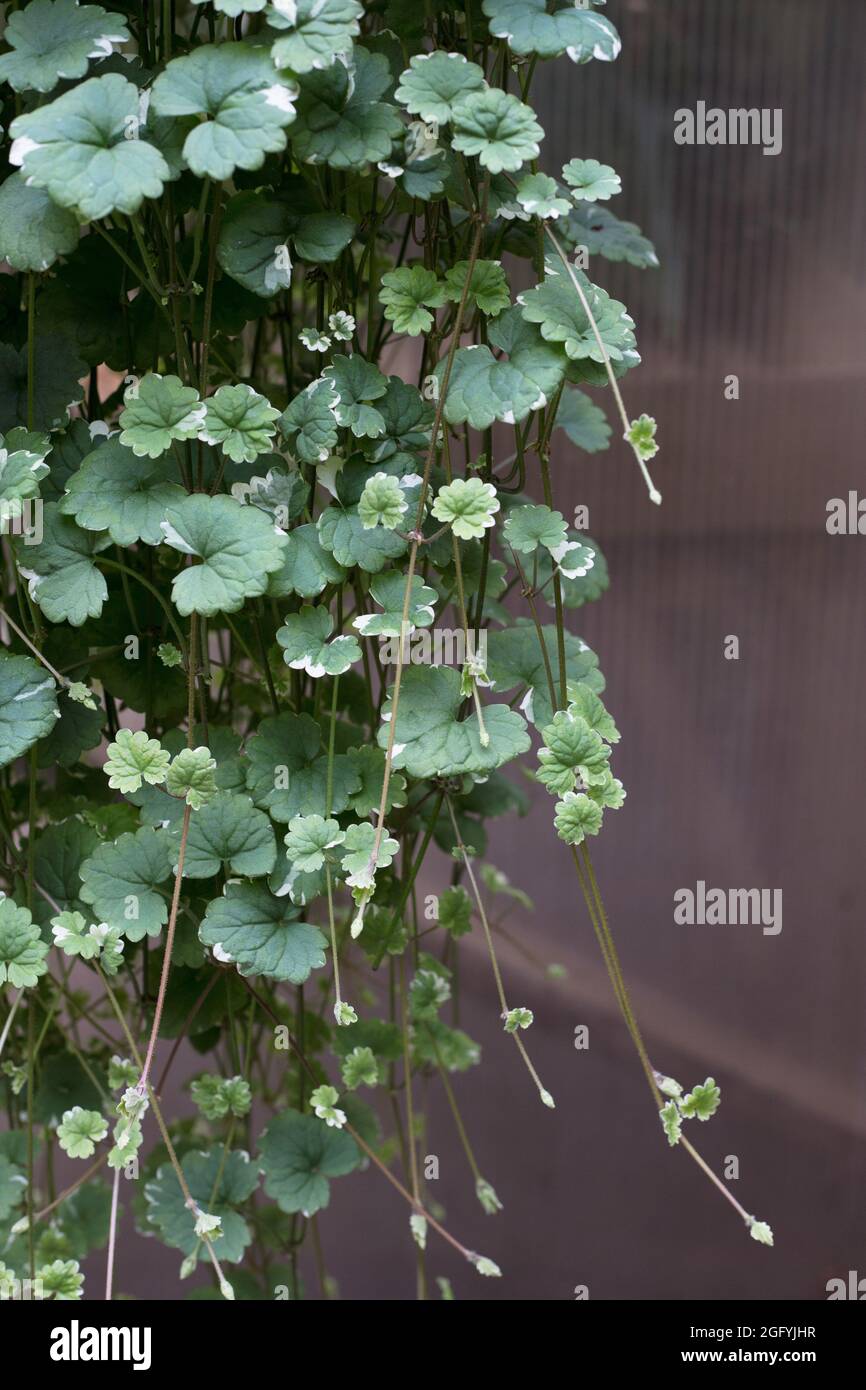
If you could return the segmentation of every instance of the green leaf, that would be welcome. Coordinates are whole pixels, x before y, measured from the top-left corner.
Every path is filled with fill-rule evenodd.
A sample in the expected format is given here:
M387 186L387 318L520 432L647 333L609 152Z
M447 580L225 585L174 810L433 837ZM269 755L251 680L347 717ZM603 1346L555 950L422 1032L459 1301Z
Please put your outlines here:
M65 1112L57 1129L57 1136L60 1147L70 1158L90 1158L95 1151L96 1144L106 1137L108 1130L108 1123L98 1111L87 1110L78 1105Z
M224 271L251 292L267 299L291 285L291 257L287 254L290 242L303 260L315 263L329 263L335 260L351 241L355 228L353 221L343 214L319 211L306 185L299 179L296 184L276 192L244 190L230 199L224 212L217 245L217 259Z
M253 462L259 454L269 451L276 427L274 423L280 414L266 399L244 383L222 386L205 402L206 410L200 437L210 445L221 445L224 453L235 462Z
M276 632L276 638L283 651L283 659L289 667L306 671L314 679L325 675L334 676L342 674L355 662L361 660L361 650L354 636L338 636L329 641L333 626L333 617L327 608L304 605L298 613L288 615L283 626Z
M214 1121L231 1114L240 1119L251 1109L252 1095L249 1083L239 1076L228 1079L206 1074L194 1080L191 1085L191 1095L195 1104L207 1119Z
M370 868L376 837L376 829L369 820L358 824L351 824L347 827L340 852L342 859L342 871L347 877L347 883L353 887L363 888L373 886L374 872ZM376 863L376 871L389 867L400 847L396 840L384 835L380 841Z
M407 577L398 571L391 571L377 576L370 582L370 597L384 609L381 613L361 614L353 620L353 625L364 637L383 636L400 636L402 629L403 608ZM429 627L434 621L434 606L437 600L436 591L426 586L418 575L413 575L410 587L409 604L407 615L408 634L420 627Z
M339 62L321 71L311 72L302 78L297 110L297 122L293 132L293 151L297 159L309 163L326 163L334 169L351 170L389 158L394 141L403 133L403 124L397 108L381 100L391 83L387 60L383 54L373 53L357 46L353 49L351 69Z
M33 382L33 429L47 431L66 426L69 416L69 408L81 401L83 394L80 379L86 375L87 367L66 341L36 336L35 367ZM26 344L19 349L0 342L0 431L7 432L28 420L28 356Z
M179 378L173 375L165 376L151 372L128 388L124 396L125 407L120 416L121 433L120 444L129 447L137 457L159 458L171 445L174 440L189 440L197 438L204 422L206 409L194 387L184 387Z
M48 970L46 959L48 947L41 939L39 926L33 923L30 912L25 907L18 907L13 900L4 895L0 900L0 985L7 982L17 989L35 986L39 977Z
M570 677L566 685L569 701L569 711L580 715L605 741L613 743L619 742L621 737L619 730L593 687L581 680L576 682Z
M468 423L475 429L487 429L496 419L508 423L521 422L533 411L543 408L562 382L567 362L561 348L544 340L535 325L525 322L518 305L500 314L488 327L488 343L509 355L509 361L495 358L489 347L481 345L460 349L456 353L445 404L445 417L452 424ZM441 379L441 362L435 373Z
M130 941L139 941L146 935L156 937L169 917L166 896L157 889L171 876L174 860L174 840L169 830L143 827L137 831L125 833L115 840L100 844L80 866L81 898L92 906L98 918L110 926L117 927Z
M518 686L526 686L526 691L521 707L526 717L538 727L546 725L553 715L545 664L534 622L519 618L513 627L489 632L487 644L487 671L498 693L504 694ZM604 684L596 656L578 636L565 632L564 639L567 679L588 682L593 689L603 690ZM549 624L542 629L549 662L556 682L558 676L559 645L555 626Z
M99 955L101 947L100 936L96 927L88 927L86 919L81 913L67 911L59 914L51 919L53 938L53 944L61 949L67 956L76 956L86 960L93 959Z
M452 936L459 937L471 932L472 902L466 890L460 886L452 886L439 895L438 912L439 925Z
M270 979L300 984L306 981L313 970L324 966L326 941L319 929L297 919L297 911L258 885L228 883L223 896L210 902L199 929L199 938L202 944L213 949L219 960L235 962L242 976L264 976Z
M557 413L556 426L562 428L571 442L586 452L593 453L608 448L611 431L604 411L590 400L584 393L576 389L569 389L563 393Z
M545 747L538 752L542 770L539 776L551 792L570 792L578 775L585 784L604 783L608 777L610 750L600 734L578 711L576 706L571 706L568 711L556 711L550 724L540 730Z
M537 323L545 340L562 344L568 357L578 361L585 358L603 364L604 355L598 343L592 326L570 277L549 268L547 278L519 298L524 318L531 323ZM575 271L594 318L608 356L612 362L631 362L638 359L635 350L634 322L621 303L609 297L605 291L592 284L582 272Z
M183 157L195 175L221 181L230 178L236 169L257 170L263 165L266 154L283 152L287 142L285 127L293 122L297 85L279 76L267 51L241 43L208 44L170 62L152 86L152 111L161 116L205 116L209 118L192 129L184 142Z
M377 526L393 531L404 524L403 519L408 509L408 502L399 478L383 472L377 472L365 482L364 488L357 505L358 517L364 529L369 530Z
M506 275L500 263L495 261L477 260L469 279L468 302L475 305L485 316L494 317L512 303ZM459 302L463 296L469 269L469 261L460 261L446 271L445 280L449 298L454 302Z
M211 754L209 747L203 746L182 749L172 760L165 777L166 792L171 796L183 799L192 810L199 811L217 794L217 784L215 778L216 760Z
M40 767L58 766L64 768L72 767L79 759L82 753L98 746L101 742L103 716L101 708L92 709L73 698L71 685L67 691L61 692L58 705L60 717L49 734L40 741L38 752L38 763Z
M374 1088L379 1082L379 1073L377 1061L370 1047L355 1047L345 1058L342 1064L341 1075L344 1086L349 1090L354 1090L363 1085Z
M146 198L159 198L171 172L162 154L146 140L135 138L139 122L139 90L117 72L86 80L44 106L15 118L9 129L13 139L9 162L21 167L27 182L46 190L57 205L74 210L85 220L100 220L113 211L134 214Z
M593 203L579 203L568 219L566 240L573 245L582 244L589 254L600 254L610 261L624 261L639 268L656 268L660 264L653 245L636 224L621 220L608 208Z
M260 509L240 505L235 499L221 495L194 494L167 510L163 528L166 543L185 554L199 558L202 564L185 567L175 577L172 584L172 598L179 612L185 617L194 612L210 617L220 613L234 613L243 607L245 599L259 596L267 590L269 575L280 568L287 538Z
M617 32L612 23L593 9L579 7L571 0L554 0L552 7L543 0L483 0L483 10L489 21L490 34L497 38L506 39L512 51L520 55L535 54L543 58L554 58L566 52L574 63L584 63L594 58L604 61L613 61L622 48Z
M381 803L385 764L385 753L374 745L366 745L360 748L350 749L348 756L350 766L360 779L360 787L350 795L349 806L357 817L365 817L378 810ZM404 806L406 802L406 786L404 777L392 772L389 781L386 802L386 812L396 806Z
M486 86L483 70L461 54L439 50L417 54L410 60L410 66L402 74L395 94L395 100L405 107L409 113L419 116L424 121L443 125L450 121L454 102L471 91L480 90Z
M683 1117L688 1118L696 1117L701 1121L706 1122L719 1108L721 1097L720 1089L715 1083L713 1078L708 1077L703 1085L696 1085L692 1091L682 1097L679 1102L680 1111Z
M670 1146L678 1145L681 1135L681 1129L682 1121L679 1110L673 1098L659 1112L661 1121Z
M466 479L458 478L440 489L431 507L432 515L442 522L451 525L454 535L463 540L482 539L485 529L495 525L495 514L499 511L500 505L494 485L483 481L477 477Z
M245 1152L237 1150L225 1152L220 1144L207 1153L189 1152L181 1159L181 1167L192 1198L198 1208L221 1220L221 1233L214 1246L219 1262L235 1263L241 1261L252 1237L248 1224L236 1209L244 1204L258 1187L258 1171ZM196 1213L189 1208L172 1166L166 1163L157 1170L154 1178L145 1185L148 1223L157 1228L162 1242L190 1256L199 1248L200 1242L196 1232Z
M67 622L78 628L90 618L99 618L108 595L105 578L95 565L95 557L111 543L106 533L91 533L80 528L73 519L62 515L57 504L49 503L43 509L43 540L36 546L16 546L19 568L28 580L29 594L50 622Z
M323 373L323 378L331 382L336 396L334 411L338 424L351 430L356 437L377 437L384 433L385 425L383 415L369 403L385 395L388 385L387 379L374 364L369 362L359 354L349 356L337 355Z
M80 1271L77 1261L58 1259L50 1263L39 1267L36 1272L36 1279L41 1286L43 1299L53 1299L57 1301L79 1301L82 1295L84 1276Z
M613 168L594 159L573 159L563 167L563 178L570 188L571 196L575 201L596 202L600 200L607 200L621 192L621 180Z
M379 297L384 309L386 319L393 323L396 332L416 336L429 331L433 323L433 314L428 310L440 307L449 301L448 286L440 280L435 272L421 265L415 265L390 271L382 276Z
M341 844L345 838L336 820L316 815L304 815L293 818L289 825L289 830L284 839L288 858L295 868L305 873L313 873L332 860L333 856L328 855L327 851Z
M37 662L28 656L13 655L0 649L0 767L5 767L23 754L38 741L51 733L60 717L54 680Z
M360 517L357 506L343 507L333 503L321 513L317 523L320 542L325 549L331 551L335 560L345 568L358 567L371 574L377 573L406 552L407 542L394 532L380 526L373 529L365 527Z
M49 472L49 465L44 461L48 451L48 438L45 434L30 433L22 429L14 429L5 438L0 434L0 533L8 533L11 523L18 521L23 513L22 502L40 497L40 482Z
M326 805L328 759L322 745L322 734L319 725L307 715L282 714L262 720L256 734L247 745L247 785L254 802L269 813L274 820L287 823L300 814L323 814L326 810L336 815L347 809L351 795L360 790L361 780L350 756L338 753L334 758L332 800L330 809Z
M276 856L276 845L273 828L268 817L253 806L249 798L240 794L220 793L198 811L190 820L184 863L184 877L199 879L213 877L221 871L251 877L267 874L273 869Z
M568 608L577 608L587 602L596 600L607 590L609 583L607 564L596 542L590 538L569 530L566 548L558 551L554 561L560 571L564 605ZM550 590L543 587L550 575L551 559L543 553L539 565L539 581L547 601L552 602Z
M338 437L336 412L338 403L338 396L334 384L327 378L319 378L313 382L293 400L280 418L280 427L302 462L312 463L325 461L336 446Z
M65 208L56 205L43 188L28 186L23 175L15 171L0 187L0 259L7 261L15 271L45 271L60 257L68 255L75 250L79 239L78 219ZM9 17L13 19L28 11L17 11Z
M91 531L106 531L117 546L128 547L140 540L153 547L162 541L161 521L166 507L181 501L185 494L182 488L169 478L175 473L167 458L144 462L122 444L118 436L112 436L108 441L85 458L78 472L69 479L66 496L58 504L62 514L74 517L79 526Z
M423 778L488 772L528 749L529 740L523 718L503 705L487 704L483 711L488 743L482 744L477 713L461 721L458 716L462 703L460 673L452 668L411 666L403 671L395 736L394 768L406 770L410 776ZM387 747L390 698L377 736L380 747Z
M538 173L526 176L520 180L516 192L517 201L528 214L544 219L555 220L569 213L572 206L567 199L560 196L557 182L548 175Z
M109 776L109 786L120 790L123 794L138 791L144 781L153 786L165 782L170 760L170 756L156 739L149 738L145 732L120 729L114 742L108 744L106 760L103 769Z
M553 552L567 541L567 528L561 513L543 505L524 505L510 511L504 525L503 540L511 549L524 554L531 554L540 546Z
M503 171L515 172L526 162L538 156L544 132L536 120L531 108L498 87L467 94L456 101L452 109L453 136L452 143L454 149L466 155L478 157L480 164L493 175Z
M341 584L345 576L345 570L328 550L324 549L321 543L317 525L310 523L296 528L289 532L280 568L271 574L267 593L272 597L281 598L294 594L308 599L317 596L330 584Z
M356 0L292 0L272 7L268 15L270 26L283 32L273 45L272 57L279 68L288 68L299 74L329 67L339 55L351 52L353 37L360 32L359 21L364 11L363 5Z
M654 418L646 414L642 415L631 422L625 437L632 446L640 459L647 461L653 458L659 451L659 446L656 440L657 423Z
M29 90L47 93L60 81L81 78L87 71L90 60L104 58L130 39L126 24L118 14L108 14L99 5L79 5L76 0L32 0L26 7L9 15L4 38L14 51L0 56L0 81L7 82L18 92Z
M27 1188L27 1178L22 1169L12 1163L6 1154L0 1153L0 1220L6 1222L14 1209L20 1205L26 1194ZM0 1288L2 1288L2 1271L4 1267L0 1264Z
M330 1128L314 1117L288 1109L273 1120L260 1140L260 1164L265 1176L265 1191L285 1213L301 1212L308 1218L328 1205L330 1194L329 1180L354 1171L361 1163L361 1154L353 1138L343 1131Z
M587 836L598 834L601 827L603 812L601 807L584 793L567 792L562 800L556 802L554 823L559 837L568 844L577 845L583 842Z

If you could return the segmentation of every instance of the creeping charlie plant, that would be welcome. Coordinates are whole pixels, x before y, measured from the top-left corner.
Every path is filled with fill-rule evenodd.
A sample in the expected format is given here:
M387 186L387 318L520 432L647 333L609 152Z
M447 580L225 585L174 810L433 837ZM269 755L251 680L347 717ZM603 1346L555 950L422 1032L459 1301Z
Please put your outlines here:
M617 172L579 150L563 169L549 163L532 99L546 63L612 62L621 42L601 5L515 0L421 5L404 0L217 0L110 12L75 0L30 0L9 12L0 61L7 168L0 190L0 259L4 260L0 393L0 515L4 516L0 721L3 893L0 903L0 1064L10 1128L0 1136L0 1278L11 1288L28 1279L50 1299L84 1297L81 1263L93 1250L113 1251L121 1213L176 1252L179 1279L201 1267L224 1298L303 1297L296 1256L305 1240L320 1248L331 1184L372 1163L385 1201L406 1202L407 1259L418 1260L419 1290L454 1295L437 1262L448 1245L467 1261L467 1274L499 1277L499 1265L453 1234L435 1189L439 1163L425 1158L423 1099L431 1085L445 1090L483 1225L504 1206L477 1162L465 1102L481 1049L454 1021L459 957L471 934L489 955L502 1054L551 1111L555 1102L532 1061L534 1009L508 997L489 922L492 899L528 901L486 857L486 818L526 813L526 772L550 793L551 870L574 875L663 1126L663 1137L697 1161L760 1242L773 1241L693 1148L689 1137L719 1105L712 1079L687 1093L650 1064L623 976L588 845L625 799L598 658L571 629L576 613L609 585L603 552L555 507L554 442L571 463L613 444L618 475L657 502L655 420L626 410L620 383L640 362L632 317L604 288L606 259L656 266L651 242L607 206L622 193ZM443 629L464 634L456 663L406 660L406 636ZM163 1103L181 1047L200 1059L183 1118ZM450 880L431 915L419 895L419 869L436 846ZM86 1296L113 1297L112 1253ZM56 1196L56 1151L79 1172ZM537 1124L579 1124L571 1101ZM11 523L39 507L39 534ZM393 660L381 661L381 639L396 638Z

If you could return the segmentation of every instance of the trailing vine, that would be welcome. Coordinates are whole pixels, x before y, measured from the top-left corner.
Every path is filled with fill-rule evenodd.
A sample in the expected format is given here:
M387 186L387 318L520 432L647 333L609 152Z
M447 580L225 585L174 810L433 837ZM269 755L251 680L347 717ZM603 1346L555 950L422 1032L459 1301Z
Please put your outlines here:
M442 1088L483 1219L503 1209L460 1105L481 1051L456 1020L461 961L474 933L491 964L491 1003L544 1107L556 1106L529 1054L533 1010L511 999L492 902L527 899L487 857L487 819L528 811L521 768L553 796L551 863L572 871L668 1143L691 1156L762 1244L773 1240L699 1155L684 1126L713 1116L721 1096L713 1078L686 1090L649 1060L587 843L626 795L610 764L618 739L597 657L570 628L570 614L602 596L609 579L601 547L555 508L553 443L634 458L652 503L662 499L648 468L658 451L654 418L627 412L620 382L640 362L632 317L601 285L604 260L657 265L651 242L605 206L621 189L615 170L587 157L542 170L543 130L530 103L541 63L615 60L621 40L600 7L512 0L414 5L402 0L230 0L106 11L74 0L31 0L8 16L0 78L6 89L8 174L0 187L0 259L4 260L0 357L0 520L4 557L0 665L0 825L4 852L0 926L0 1073L7 1125L0 1135L0 1291L67 1300L84 1296L83 1259L105 1250L104 1298L124 1289L123 1213L178 1254L179 1279L207 1267L216 1298L312 1297L299 1263L306 1247L322 1298L334 1293L326 1262L339 1237L325 1221L331 1183L370 1163L405 1210L419 1298L429 1297L441 1241L487 1277L501 1270L452 1233L427 1169L422 1081ZM181 1116L168 1111L182 1063L194 1070ZM585 387L613 397L615 427ZM572 1099L559 1096L558 1122L577 1123Z

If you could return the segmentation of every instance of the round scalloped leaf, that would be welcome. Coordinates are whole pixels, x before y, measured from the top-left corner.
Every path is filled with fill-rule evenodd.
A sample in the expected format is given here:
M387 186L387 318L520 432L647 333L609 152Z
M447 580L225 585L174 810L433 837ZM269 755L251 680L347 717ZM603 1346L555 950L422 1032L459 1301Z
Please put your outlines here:
M103 532L95 533L81 529L72 518L62 515L57 503L47 503L43 509L43 539L37 546L28 546L20 541L15 546L20 571L27 578L30 595L50 622L67 622L79 628L90 618L99 618L108 595L106 580L94 563L94 557L110 545L110 537Z
M185 554L198 557L202 563L184 568L175 577L172 584L172 599L182 616L195 612L207 617L241 610L246 599L259 596L267 589L269 575L280 568L287 537L257 508L242 506L232 497L197 494L186 497L175 507L169 508L162 524L166 543Z
M473 268L468 290L468 303L475 306L487 316L494 317L510 306L511 298L506 275L500 263L494 261L478 260ZM469 261L460 261L446 271L445 280L448 290L448 297L455 302L459 302L463 295L469 268Z
M624 261L639 268L658 268L659 260L653 245L636 224L619 219L609 208L593 203L579 203L572 212L568 220L566 238L572 246L582 243L590 255L599 254L614 262Z
M67 425L70 407L81 401L84 393L80 381L87 373L86 364L78 358L71 346L63 339L37 337L33 389L33 429L39 431L50 431ZM5 343L0 343L0 431L7 432L26 423L28 419L28 376L26 344L19 349Z
M322 747L322 735L318 723L308 716L285 713L262 720L255 735L247 745L247 787L256 805L268 811L274 820L287 823L300 814L339 814L347 808L351 796L360 790L361 778L350 755L337 754L334 760L331 805L327 807L328 758Z
M547 278L519 297L524 319L531 323L537 323L545 340L562 344L568 357L574 360L588 359L603 364L604 356L570 275L548 273ZM582 272L575 271L596 323L602 341L612 362L622 362L635 347L634 322L623 304L613 299L602 289L592 284Z
M71 1158L85 1159L91 1157L95 1150L95 1146L108 1134L108 1123L99 1111L85 1109L79 1105L65 1111L56 1132L60 1147Z
M529 739L523 718L503 704L486 704L483 711L488 743L482 745L477 713L461 721L458 716L463 702L460 673L453 668L410 666L402 676L395 737L393 766L419 778L489 772L528 749ZM387 718L378 731L377 740L381 747L387 747L389 730ZM390 711L390 695L384 715Z
M517 201L526 212L542 219L555 219L567 215L571 209L569 199L559 196L557 182L546 174L538 173L528 175L520 180L516 192Z
M594 159L580 159L574 158L563 167L563 178L570 188L572 198L576 201L596 202L600 200L607 200L621 192L622 188L620 177L613 168Z
M345 570L328 550L322 546L317 525L309 523L296 528L289 532L286 545L279 570L270 575L267 593L270 597L283 598L295 594L305 598L317 597L328 584L341 584L345 576Z
M310 195L302 183L300 187L278 193L246 190L235 195L225 208L217 246L217 258L224 271L251 292L267 299L291 285L291 259L282 254L292 241L296 253L304 260L316 263L329 263L336 259L352 239L356 225L342 213L317 211L311 201L309 211L303 203Z
M304 605L298 613L288 615L283 626L277 630L276 638L283 651L283 659L289 667L306 671L313 678L343 674L355 662L361 660L361 649L355 637L341 635L329 640L333 625L333 617L327 608Z
M184 877L199 879L213 877L222 870L247 877L255 877L269 873L273 869L276 856L276 843L273 828L268 817L254 807L247 795L220 793L191 817L184 860Z
M221 445L224 453L235 462L252 462L262 453L269 451L276 428L275 422L281 413L269 404L265 397L256 392L246 383L221 386L205 403L206 411L200 434L201 438L210 445Z
M385 55L355 47L351 72L343 63L336 63L323 71L309 73L302 81L297 110L297 122L293 132L293 152L298 160L310 163L326 163L333 168L347 170L388 159L395 141L402 135L404 128L400 114L394 106L380 99L389 88L392 80Z
M235 1263L241 1260L252 1238L248 1225L236 1209L249 1199L259 1184L258 1170L245 1152L238 1150L226 1152L222 1146L217 1146L208 1153L194 1152L184 1155L181 1166L188 1188L198 1210L219 1218L221 1233L213 1246L221 1262ZM172 1165L167 1163L158 1169L154 1178L145 1185L148 1223L157 1228L163 1242L189 1256L202 1247L196 1231L196 1213L189 1208Z
M556 803L554 823L559 837L569 845L577 845L583 842L587 836L599 834L603 817L603 808L584 793L567 792L563 798Z
M177 376L149 372L139 381L133 383L124 394L125 407L120 416L119 422L122 428L120 443L130 448L137 457L158 458L171 447L172 441L196 439L205 417L205 408L195 388L184 386Z
M256 885L228 883L223 896L210 902L199 929L199 938L202 944L212 949L220 960L235 962L242 976L265 976L270 979L300 984L306 981L313 970L324 967L326 940L317 927L297 920L297 911L263 887Z
M369 403L384 396L388 388L388 380L375 365L357 353L349 356L337 355L323 373L323 379L331 382L336 394L335 415L338 424L351 430L357 438L376 438L385 432L384 416Z
M330 67L339 55L352 51L352 39L360 32L359 21L365 9L359 0L274 0L268 15L270 27L282 32L272 47L272 58L279 68L288 68L299 74Z
M26 7L9 15L3 40L12 46L13 52L0 56L0 82L8 82L15 91L35 90L43 94L52 91L59 81L81 78L87 71L90 60L99 60L111 55L115 47L124 44L130 37L124 19L95 5L79 5L76 0L30 0Z
M153 85L151 102L155 113L162 116L185 116L204 115L210 118L194 126L184 142L183 157L196 175L222 181L229 178L236 168L255 170L261 168L267 154L283 152L287 141L285 128L294 121L296 86L279 75L266 51L239 43L216 44L210 44L171 61Z
M556 418L556 427L562 428L569 439L575 445L590 454L608 448L611 430L604 411L579 390L569 389L563 393Z
M380 301L384 308L385 317L392 323L396 332L416 336L429 331L433 323L433 314L428 310L440 307L449 301L448 289L433 271L420 265L391 270L381 277Z
M384 611L359 615L354 620L354 626L364 636L399 636L402 630L402 621L406 581L406 576L397 570L376 576L370 583L370 596ZM413 575L410 590L410 598L407 619L409 633L420 627L428 627L434 622L434 606L437 600L437 592L428 587L418 575Z
M139 121L139 89L116 72L85 81L43 107L17 117L9 127L13 140L10 162L21 167L28 182L47 190L55 204L78 211L84 219L100 220L116 209L128 215L136 212L145 198L158 198L171 171L161 153L146 141L134 137Z
M451 525L454 535L463 540L482 539L485 530L495 524L495 514L501 509L494 484L483 482L477 475L467 479L457 478L440 489L432 505L431 512L436 519Z
M115 840L101 843L80 866L81 899L92 906L99 920L119 929L130 941L139 941L146 935L156 937L169 917L166 894L157 890L172 874L174 859L174 841L169 830L144 827L135 832L127 832Z
M445 125L450 119L454 102L471 91L483 89L486 85L483 70L461 54L437 50L430 53L416 54L410 61L410 66L401 75L394 97L409 113L420 116L422 120Z
M497 38L506 39L512 52L522 55L535 54L543 58L553 58L565 53L576 63L584 63L594 58L603 61L615 60L621 49L620 39L612 23L593 9L580 6L573 0L555 0L552 7L544 0L483 0L483 10L489 21L490 34Z
M336 446L338 439L336 412L338 401L336 389L328 378L321 378L312 382L293 400L280 418L280 428L301 461L308 463L324 462Z
M538 328L524 320L519 305L501 313L488 327L489 344L508 354L508 360L497 359L485 344L459 349L455 356L445 404L445 418L452 424L469 423L473 428L486 429L497 419L507 423L521 422L529 414L544 407L562 382L567 363L562 349L556 344L545 342ZM444 365L441 361L435 371L440 381Z
M606 561L597 543L589 537L570 529L568 536L568 550L557 556L557 562L560 569L563 601L567 608L577 608L588 602L596 600L609 588L609 577ZM542 553L539 564L539 585L548 603L553 603L553 595L545 585L550 576L551 558ZM567 573L575 557L583 562L579 567L584 573L571 575ZM591 563L587 563L586 551L591 552Z
M514 627L499 630L495 629L488 634L487 657L487 672L498 693L504 694L518 686L526 687L521 707L528 720L540 727L546 725L553 715L544 660L535 626L531 620L518 620ZM576 635L565 632L566 679L583 682L595 691L603 691L605 683L595 653ZM558 645L555 625L549 625L542 628L549 661L554 674L558 673Z
M167 506L180 502L185 495L183 489L168 477L174 473L170 459L142 460L122 444L118 436L114 436L85 458L78 472L69 479L66 495L59 503L61 513L75 518L79 526L92 531L106 531L117 545L127 547L140 540L153 547L163 541L161 523Z
M22 503L40 496L40 482L49 472L49 465L45 462L48 441L45 435L20 429L10 430L7 436L0 435L0 534L7 534L11 524L22 516Z
M79 238L78 220L68 209L57 206L44 189L28 185L20 172L14 172L0 187L0 260L5 260L16 271L44 271L54 264L58 257L68 255L76 248Z
M342 1130L330 1127L313 1116L287 1109L274 1118L260 1140L260 1164L265 1176L265 1191L285 1213L301 1212L308 1217L329 1205L330 1179L348 1174L359 1166L362 1155L352 1136Z
M294 818L289 824L289 829L284 838L287 858L296 869L304 873L313 873L322 868L330 857L327 851L341 844L345 837L337 821L331 818L326 819L318 815L304 815Z
M25 907L18 907L13 900L4 895L0 900L0 985L7 982L16 988L28 988L36 985L39 977L48 970L46 959L48 947L41 939L39 926L32 921L31 913Z
M452 143L454 148L464 154L478 157L482 166L494 174L504 171L515 172L526 162L538 156L544 132L536 120L532 109L514 96L495 88L468 94L455 103L452 113L453 129Z
M503 540L511 549L524 554L534 553L540 545L551 552L567 541L567 527L561 513L543 505L530 504L517 507L510 511L504 525Z
M349 569L356 565L368 573L377 573L406 552L407 541L393 531L380 526L371 529L365 526L358 513L357 504L344 508L334 502L321 513L317 523L320 540L325 549L330 550L339 564Z

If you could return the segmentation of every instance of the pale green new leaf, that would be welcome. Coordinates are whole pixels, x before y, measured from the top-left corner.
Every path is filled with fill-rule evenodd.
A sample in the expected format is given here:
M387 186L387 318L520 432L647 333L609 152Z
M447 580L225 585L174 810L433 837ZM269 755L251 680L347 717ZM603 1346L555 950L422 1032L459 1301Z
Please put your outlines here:
M435 50L433 52L416 54L410 61L410 66L402 74L395 94L395 100L405 107L409 113L419 116L424 121L444 125L450 120L454 102L469 92L482 89L486 86L483 70L460 53Z
M485 529L495 525L495 514L499 511L500 505L494 485L483 481L476 476L468 479L458 478L440 489L432 505L432 515L442 522L451 525L454 535L463 540L482 539Z
M351 824L347 827L341 847L342 869L350 886L362 888L371 886L375 878L371 869L371 860L377 831L371 822L366 821L359 824ZM380 841L376 862L376 871L389 867L400 847L397 841L384 834Z
M108 1130L108 1123L99 1112L75 1106L64 1113L56 1132L60 1148L71 1158L90 1158L94 1152L96 1144L106 1137Z
M149 142L136 137L139 121L139 90L118 73L108 73L79 84L46 105L19 116L9 126L13 141L9 162L21 167L27 182L46 190L57 205L77 211L83 220L99 220L113 211L134 214L146 198L158 198L171 174L164 156Z
M288 858L295 868L305 873L312 873L323 867L326 861L332 858L327 851L341 844L345 837L336 820L316 815L302 815L292 819L284 839Z
M78 79L84 76L91 60L103 59L111 55L114 49L128 41L129 35L125 21L117 14L109 14L99 5L80 5L74 0L31 0L25 7L9 14L3 40L14 50L0 57L0 82L7 82L18 92L32 90L47 94L62 80Z
M679 1100L680 1112L684 1118L691 1118L696 1117L701 1121L707 1122L720 1106L721 1093L713 1078L709 1076L703 1085L697 1085Z
M235 962L242 976L264 976L270 979L300 984L306 981L313 970L324 966L326 941L319 929L297 919L297 911L262 887L256 885L228 883L223 896L210 902L199 929L200 942L213 950L219 960Z
M359 520L366 531L379 526L392 531L403 525L403 518L408 509L408 501L398 478L383 472L378 472L367 480L357 506Z
M233 613L242 608L246 599L259 596L267 589L269 575L280 568L288 537L261 510L239 504L235 499L222 495L194 494L168 510L162 525L166 543L185 554L197 557L202 563L185 567L175 577L172 584L172 599L183 616L195 612L209 617L219 613Z
M410 266L404 266L388 272L382 276L379 297L384 309L386 319L393 323L396 332L416 336L429 331L433 323L433 315L429 310L440 307L449 301L448 286L440 281L435 272L421 265Z
M621 192L621 179L613 168L594 159L572 159L563 168L563 178L570 188L572 198L577 202L596 202L602 200L607 200Z
M209 747L203 746L182 749L171 761L166 773L165 782L166 792L173 797L182 799L194 811L200 811L217 793L217 784L215 776L216 760L212 755Z
M587 836L598 834L601 827L603 815L602 807L584 793L567 792L562 800L556 802L554 822L558 836L568 844L577 845L583 842Z
M150 738L143 730L119 729L114 742L109 744L103 770L109 777L109 786L119 790L124 794L138 791L144 781L152 786L165 782L171 756L161 746L159 740Z
M0 985L7 982L16 988L26 988L35 986L39 977L48 970L46 959L48 946L42 941L39 926L32 921L31 913L26 908L17 906L13 900L4 895L0 900Z
M276 640L282 648L284 662L292 668L306 671L311 677L334 676L344 673L355 662L361 660L361 650L355 637L342 635L329 640L333 627L333 617L327 608L304 605L298 613L288 615L283 626L276 633Z
M221 445L225 454L235 462L252 462L262 453L269 451L276 428L275 423L280 414L266 399L245 383L220 387L205 403L205 415L199 436L210 445Z
M472 270L468 288L468 304L476 306L485 316L494 317L512 303L506 275L500 263L495 261L478 260ZM460 261L446 271L445 282L448 298L454 302L459 302L463 296L469 270L469 261Z
M204 421L206 408L195 389L183 385L178 377L171 375L165 376L151 372L128 388L124 396L125 407L120 416L121 433L120 444L129 447L137 457L159 458L171 445L174 440L189 440L197 437Z

